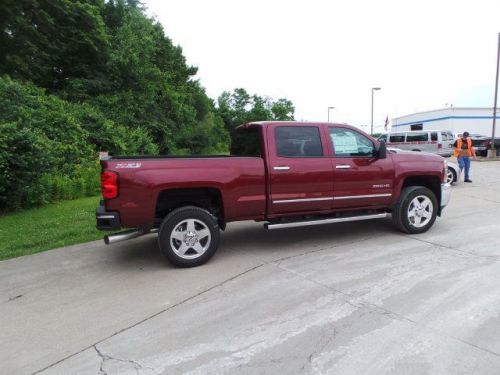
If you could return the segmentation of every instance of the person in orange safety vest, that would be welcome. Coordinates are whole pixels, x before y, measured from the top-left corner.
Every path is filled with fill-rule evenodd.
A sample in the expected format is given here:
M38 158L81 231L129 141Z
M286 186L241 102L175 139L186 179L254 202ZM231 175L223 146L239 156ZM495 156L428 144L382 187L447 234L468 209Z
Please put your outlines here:
M472 183L469 177L470 165L470 157L476 158L475 150L472 145L472 141L469 137L469 132L463 132L462 136L454 142L454 155L457 159L460 169L465 172L464 178L464 182Z

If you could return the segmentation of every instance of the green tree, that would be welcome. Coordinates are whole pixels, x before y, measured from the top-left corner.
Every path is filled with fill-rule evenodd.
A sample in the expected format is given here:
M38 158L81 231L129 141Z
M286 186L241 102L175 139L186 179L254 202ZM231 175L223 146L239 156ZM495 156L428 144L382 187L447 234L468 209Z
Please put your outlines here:
M282 98L272 103L271 108L272 116L273 120L290 121L294 120L294 114L295 108L293 104L289 99Z
M0 4L0 74L8 74L12 77L30 81L53 92L64 90L70 83L84 91L90 91L94 86L98 86L105 73L103 70L107 59L109 43L104 23L101 16L101 11L104 5L103 1L39 0L4 0Z
M276 101L268 97L262 97L258 95L250 95L244 88L237 88L232 93L228 92L223 92L218 99L218 114L222 117L225 126L228 131L232 131L236 126L253 121L280 120L293 120L295 109L292 102L283 98Z
M198 69L186 64L181 48L173 45L170 39L165 36L162 26L145 17L141 10L134 7L126 7L122 1L106 5L105 13L111 38L111 52L108 64L109 78L114 88L113 93L104 93L95 97L92 102L116 123L122 124L129 128L144 128L151 134L161 153L185 152L189 150L194 153L205 152L214 152L220 148L220 140L204 136L201 142L199 134L205 132L207 127L217 133L219 120L214 112L214 106L199 83L192 79ZM228 136L223 134L222 140Z

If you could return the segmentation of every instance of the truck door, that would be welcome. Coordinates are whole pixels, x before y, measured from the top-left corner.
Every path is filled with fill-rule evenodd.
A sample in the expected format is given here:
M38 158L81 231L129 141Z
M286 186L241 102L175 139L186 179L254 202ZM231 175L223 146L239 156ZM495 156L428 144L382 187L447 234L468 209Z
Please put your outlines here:
M332 162L327 153L328 148L326 139L320 136L320 128L316 126L287 125L271 126L267 129L270 188L269 214L298 213L324 211L331 210L333 198Z
M333 148L334 192L333 208L365 207L389 204L392 198L394 171L392 159L388 152L386 159L376 159L375 154L375 147L373 141L364 135L350 128L336 127L329 127L329 133Z

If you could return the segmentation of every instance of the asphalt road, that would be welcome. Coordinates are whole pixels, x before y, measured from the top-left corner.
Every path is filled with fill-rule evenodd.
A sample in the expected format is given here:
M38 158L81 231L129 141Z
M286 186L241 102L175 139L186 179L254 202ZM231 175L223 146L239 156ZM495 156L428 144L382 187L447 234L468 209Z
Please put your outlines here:
M153 235L107 247L99 241L0 262L0 374L164 374L187 373L274 374L278 373L389 374L500 374L500 364L500 162L473 163L473 184L461 184L453 188L452 201L430 231L418 236L403 235L394 230L390 220L382 220L273 231L265 231L260 224L248 222L232 224L223 235L219 251L207 265L192 269L173 269L160 255Z

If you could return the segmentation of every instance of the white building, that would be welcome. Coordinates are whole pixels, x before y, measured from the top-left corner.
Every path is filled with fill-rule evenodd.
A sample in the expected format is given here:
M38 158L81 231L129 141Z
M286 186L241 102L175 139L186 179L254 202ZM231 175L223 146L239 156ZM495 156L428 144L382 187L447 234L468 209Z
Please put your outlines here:
M479 134L489 136L492 134L493 112L492 108L449 107L440 109L412 114L392 119L392 126L390 132L392 133L400 131L417 130L450 130L455 134L461 133L467 131L471 134ZM500 136L500 109L497 108L495 136Z

